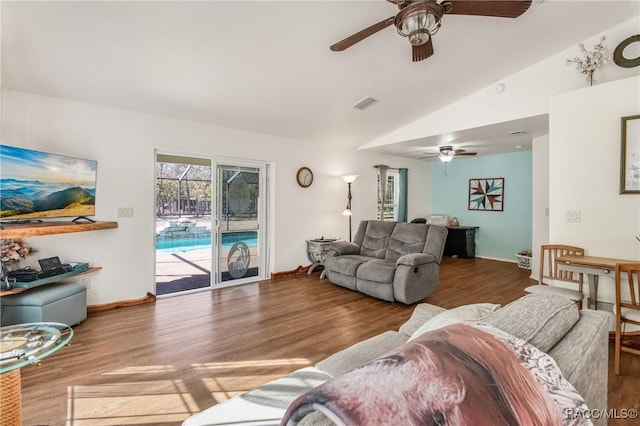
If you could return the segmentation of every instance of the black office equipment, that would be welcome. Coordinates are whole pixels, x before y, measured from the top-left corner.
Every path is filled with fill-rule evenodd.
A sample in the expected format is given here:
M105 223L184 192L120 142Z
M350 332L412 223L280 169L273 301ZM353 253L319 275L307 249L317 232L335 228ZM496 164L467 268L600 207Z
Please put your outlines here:
M38 261L42 270L39 275L39 278L45 278L65 273L68 271L62 264L57 256L49 258L39 259Z

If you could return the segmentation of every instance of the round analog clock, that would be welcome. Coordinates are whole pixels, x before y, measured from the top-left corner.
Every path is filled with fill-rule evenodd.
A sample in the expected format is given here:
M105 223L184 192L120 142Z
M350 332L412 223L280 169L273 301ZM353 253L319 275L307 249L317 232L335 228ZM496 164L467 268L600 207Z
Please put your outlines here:
M296 176L297 183L304 188L308 187L312 184L313 180L313 174L310 168L306 167L302 167L297 171Z

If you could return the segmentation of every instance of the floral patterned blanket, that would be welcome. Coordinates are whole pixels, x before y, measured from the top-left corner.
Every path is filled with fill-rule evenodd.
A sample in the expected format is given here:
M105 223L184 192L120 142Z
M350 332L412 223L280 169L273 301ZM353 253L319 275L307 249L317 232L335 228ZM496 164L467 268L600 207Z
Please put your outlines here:
M427 333L362 366L322 384L296 399L287 410L280 425L292 426L304 423L305 417L320 413L337 425L495 425L569 425L590 425L591 421L572 414L589 411L584 400L562 374L552 358L524 341L486 324L466 322L447 326Z

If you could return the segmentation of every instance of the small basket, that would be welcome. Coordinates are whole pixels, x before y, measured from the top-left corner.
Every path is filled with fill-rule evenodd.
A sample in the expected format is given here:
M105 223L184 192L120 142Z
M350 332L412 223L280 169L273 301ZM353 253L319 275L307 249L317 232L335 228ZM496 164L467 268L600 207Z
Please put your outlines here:
M524 269L531 269L531 258L532 257L518 254L516 255L517 259L518 267Z

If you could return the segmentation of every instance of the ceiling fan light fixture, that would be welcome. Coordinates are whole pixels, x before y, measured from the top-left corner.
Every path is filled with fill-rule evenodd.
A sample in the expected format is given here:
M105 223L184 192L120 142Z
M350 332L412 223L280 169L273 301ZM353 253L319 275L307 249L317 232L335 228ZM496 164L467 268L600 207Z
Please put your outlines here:
M441 24L441 19L444 13L444 9L440 4L430 1L418 1L410 4L402 9L396 16L394 22L399 34L408 38L410 43L415 46L424 44L428 42L431 36L435 34L439 29Z
M441 154L439 157L440 161L444 163L446 163L450 162L453 158L454 156L451 154Z

